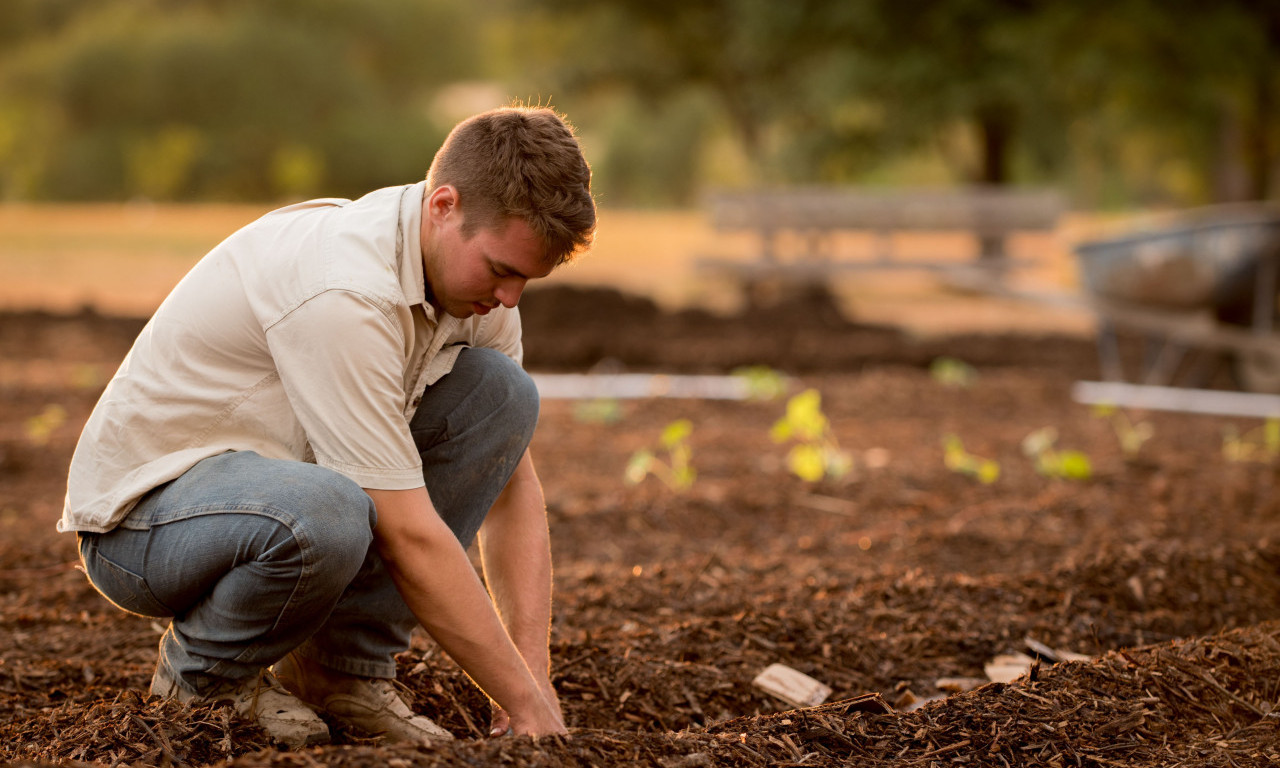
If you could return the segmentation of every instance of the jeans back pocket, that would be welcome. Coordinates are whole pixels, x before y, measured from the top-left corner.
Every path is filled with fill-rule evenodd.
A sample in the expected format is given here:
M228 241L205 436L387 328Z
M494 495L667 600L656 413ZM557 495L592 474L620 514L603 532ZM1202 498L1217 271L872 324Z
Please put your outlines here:
M80 547L85 569L91 583L107 600L122 610L137 615L160 618L173 616L172 612L156 599L143 577L108 559L100 553L95 535L81 536Z

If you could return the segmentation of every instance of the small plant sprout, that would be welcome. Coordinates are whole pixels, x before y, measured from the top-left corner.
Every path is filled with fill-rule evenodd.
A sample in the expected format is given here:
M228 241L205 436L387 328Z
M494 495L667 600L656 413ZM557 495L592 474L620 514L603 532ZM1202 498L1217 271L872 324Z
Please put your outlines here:
M1034 461L1037 472L1043 476L1074 480L1089 480L1092 475L1092 467L1088 456L1082 452L1073 450L1059 450L1054 448L1058 435L1056 428L1049 426L1031 432L1022 441L1022 452Z
M943 438L944 456L944 464L950 471L972 477L984 484L994 483L998 479L1000 472L1000 466L995 460L984 458L967 452L960 438L953 434L948 434Z
M602 397L583 400L576 403L573 410L574 417L579 423L598 424L614 424L622 419L622 408L618 399Z
M1234 425L1228 425L1223 431L1223 456L1230 462L1250 462L1271 463L1280 457L1280 417L1270 417L1260 426L1241 434Z
M815 482L827 477L839 478L849 473L854 466L850 453L842 450L830 429L829 421L821 409L821 394L815 389L808 389L788 399L784 417L778 420L771 429L770 434L775 443L795 442L788 453L787 464L792 473L806 481Z
M948 387L966 389L971 387L976 383L978 376L976 369L972 366L956 358L945 356L941 356L934 359L930 366L930 374L933 379L944 386Z
M685 418L671 422L665 426L659 439L660 450L666 454L665 461L649 449L638 450L631 457L625 469L625 479L630 484L637 484L652 474L674 491L682 492L692 487L697 474L691 464L692 450L688 440L693 431L692 423Z
M1154 436L1154 428L1149 422L1143 421L1134 422L1121 410L1112 405L1106 404L1101 404L1094 407L1093 412L1096 417L1106 420L1112 427L1126 460L1136 459L1141 450L1142 445Z
M784 374L766 365L749 366L739 367L732 371L732 375L743 382L749 399L770 401L778 398L785 394L788 382Z
M66 420L67 415L65 409L61 406L54 403L45 407L40 413L25 420L24 425L24 432L27 439L33 445L42 446L48 443L52 435Z

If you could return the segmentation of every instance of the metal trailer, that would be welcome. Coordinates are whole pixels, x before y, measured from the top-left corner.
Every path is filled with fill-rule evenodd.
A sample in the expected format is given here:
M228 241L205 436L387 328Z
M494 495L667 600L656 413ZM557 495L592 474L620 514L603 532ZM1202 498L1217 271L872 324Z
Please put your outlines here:
M1226 362L1238 388L1257 393L1280 393L1280 335L1277 331L1277 277L1280 270L1280 204L1250 203L1208 207L1185 212L1157 226L1127 236L1081 243L1075 247L1086 302L1098 316L1098 345L1103 378L1110 382L1126 382L1151 387L1204 387ZM1139 372L1127 377L1118 337L1136 333L1145 343Z

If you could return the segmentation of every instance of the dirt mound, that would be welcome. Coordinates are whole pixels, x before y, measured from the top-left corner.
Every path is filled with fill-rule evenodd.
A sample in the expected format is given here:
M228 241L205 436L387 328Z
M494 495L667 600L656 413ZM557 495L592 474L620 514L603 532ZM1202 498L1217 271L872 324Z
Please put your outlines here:
M528 367L540 370L585 370L601 365L672 372L727 372L740 366L767 365L793 373L848 372L885 364L925 366L940 355L954 356L980 366L1023 366L1058 369L1079 377L1096 376L1097 355L1091 342L1069 337L962 335L921 341L893 327L864 324L846 318L837 300L818 286L736 315L718 315L694 309L666 313L650 300L609 289L558 286L530 289L521 301Z

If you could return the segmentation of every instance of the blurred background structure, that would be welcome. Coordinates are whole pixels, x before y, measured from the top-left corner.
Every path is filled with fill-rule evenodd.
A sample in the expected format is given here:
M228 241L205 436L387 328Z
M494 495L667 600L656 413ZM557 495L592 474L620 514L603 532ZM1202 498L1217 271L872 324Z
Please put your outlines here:
M270 201L318 195L352 195L421 175L442 135L461 115L514 101L550 103L571 116L583 134L605 206L680 206L693 204L706 186L824 182L865 185L1050 184L1064 190L1075 207L1183 206L1278 195L1280 167L1280 5L1271 0L1083 0L1067 3L1026 0L790 0L107 0L7 0L0 4L0 199Z
M593 167L603 223L597 249L611 254L566 271L566 281L620 283L667 303L726 304L725 291L690 288L672 277L696 256L756 248L750 238L713 232L704 217L710 191L824 185L861 190L963 190L973 185L1055 190L1067 206L1056 230L1027 247L1051 282L1071 282L1069 247L1133 213L1280 197L1280 4L1272 0L1077 0L937 0L919 3L866 0L3 0L0 14L0 305L92 303L107 311L147 312L198 256L232 230L278 204L319 196L355 197L375 188L420 179L449 127L471 113L516 102L553 105L576 124ZM851 286L862 319L920 319L904 309L919 290L878 291L871 275ZM894 248L933 256L967 249L919 232ZM940 329L999 307L989 302L926 315Z

